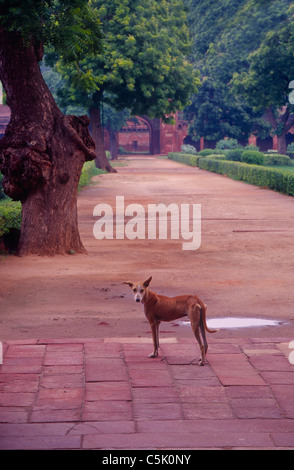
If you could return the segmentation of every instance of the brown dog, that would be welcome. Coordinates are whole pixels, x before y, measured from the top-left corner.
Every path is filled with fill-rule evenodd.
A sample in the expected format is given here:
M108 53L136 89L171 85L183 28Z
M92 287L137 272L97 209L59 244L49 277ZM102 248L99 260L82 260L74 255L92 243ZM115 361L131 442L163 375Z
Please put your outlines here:
M159 326L162 321L172 321L183 317L188 316L191 324L192 330L199 344L201 352L201 357L199 361L199 365L204 366L208 347L205 330L212 334L219 330L213 330L208 328L206 322L206 305L195 295L185 295L174 297L169 297L157 294L149 289L149 285L153 277L151 277L143 282L134 282L128 281L123 283L130 286L135 294L134 301L143 303L145 314L150 324L151 328L154 350L149 357L154 358L158 356L159 340ZM201 339L200 330L202 335Z

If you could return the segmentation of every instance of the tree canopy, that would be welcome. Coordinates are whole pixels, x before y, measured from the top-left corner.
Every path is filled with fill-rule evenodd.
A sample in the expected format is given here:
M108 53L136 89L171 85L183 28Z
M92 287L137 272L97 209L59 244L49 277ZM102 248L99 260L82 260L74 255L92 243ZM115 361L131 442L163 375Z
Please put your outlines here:
M191 120L190 133L198 136L217 140L226 136L242 140L248 138L251 132L256 132L263 137L268 130L268 125L262 118L263 110L255 108L232 84L232 78L235 73L241 73L249 68L250 54L257 50L265 39L268 32L277 30L282 23L287 19L287 10L292 1L288 0L268 0L264 1L248 0L222 0L215 2L208 0L204 2L199 2L195 0L184 0L189 8L189 19L193 35L193 59L201 71L202 83L205 89L192 99L192 107L188 108L189 116ZM212 103L215 108L211 109Z
M198 76L193 67L186 58L191 47L185 9L182 0L123 0L94 0L93 4L100 19L104 40L103 52L94 58L86 56L79 63L79 69L84 72L84 76L91 71L89 78L80 86L75 68L56 61L56 68L63 76L66 82L64 87L58 92L62 106L80 102L90 110L99 110L102 101L110 105L118 112L128 108L132 115L146 115L163 119L187 105L192 93L196 91L199 84ZM101 135L98 112L89 115L98 120L91 126L99 129ZM97 135L97 147L102 148L102 138Z
M102 95L115 109L122 110L126 108L131 109L132 114L147 114L151 117L162 117L184 107L193 91L199 83L192 67L185 58L188 54L190 45L188 26L186 22L186 14L181 0L164 0L160 2L153 0L95 0L94 4L101 22L104 38L104 51L93 60L86 56L79 64L81 70L91 70L96 80L82 89L83 97L77 97L75 86L75 71L71 68L65 68L57 64L58 69L70 83L73 92L71 99L66 90L63 94L67 99L88 101L90 107L95 100L100 101Z
M279 28L268 33L265 39L257 50L249 56L249 62L250 66L248 70L234 76L233 82L237 92L245 97L248 103L258 110L265 110L267 118L272 127L272 133L277 135L279 139L279 153L286 153L286 144L285 135L294 124L294 108L289 99L290 90L289 85L294 76L294 24L291 17L294 12L294 8L289 9L289 19L281 23Z
M97 54L101 49L102 43L101 41L102 37L99 17L96 9L92 8L91 3L87 0L67 0L63 1L53 0L0 0L0 21L1 27L7 31L21 34L25 41L30 41L32 35L35 40L40 42L44 45L51 46L65 63L75 62L76 64L86 54Z

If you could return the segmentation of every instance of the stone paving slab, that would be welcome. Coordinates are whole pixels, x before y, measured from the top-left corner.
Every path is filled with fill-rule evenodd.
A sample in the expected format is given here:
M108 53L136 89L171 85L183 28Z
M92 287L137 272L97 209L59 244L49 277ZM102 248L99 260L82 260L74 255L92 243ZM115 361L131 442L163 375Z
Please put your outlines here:
M205 367L199 367L196 360L197 348L193 339L163 338L159 358L149 359L151 343L150 338L63 339L47 339L16 341L8 341L4 345L4 359L0 369L0 449L182 449L294 449L294 366L287 360L287 338L242 338L218 339L213 337L209 344L208 363Z

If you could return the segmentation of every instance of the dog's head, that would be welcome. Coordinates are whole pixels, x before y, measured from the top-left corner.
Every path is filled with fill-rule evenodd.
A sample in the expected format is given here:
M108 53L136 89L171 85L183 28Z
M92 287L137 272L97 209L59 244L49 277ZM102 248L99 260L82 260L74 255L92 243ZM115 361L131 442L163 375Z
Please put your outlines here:
M134 301L137 302L142 302L149 285L152 279L152 276L143 282L138 282L126 281L123 283L128 285L132 288L134 295Z

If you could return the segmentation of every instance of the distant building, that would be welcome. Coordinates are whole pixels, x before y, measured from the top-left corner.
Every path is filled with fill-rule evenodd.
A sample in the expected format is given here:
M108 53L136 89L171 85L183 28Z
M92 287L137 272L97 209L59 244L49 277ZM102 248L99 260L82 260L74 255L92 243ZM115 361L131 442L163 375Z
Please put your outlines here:
M134 119L130 119L117 134L118 140L118 144L125 152L157 154L168 154L168 152L179 152L183 143L188 143L194 145L198 151L204 148L214 148L216 141L209 141L202 138L195 142L188 134L188 123L184 120L182 112L178 112L173 116L176 124L166 124L160 119L151 119L146 116L135 117ZM251 136L249 139L249 143L256 145L263 151L270 149L277 149L277 136L262 139ZM8 106L4 105L0 105L0 139L2 138L10 119L10 110ZM288 145L294 141L294 125L288 132L286 137ZM108 133L105 129L105 143L106 149L109 149L109 138ZM248 141L239 143L246 145Z
M188 130L187 122L183 120L182 113L177 113L173 116L175 123L173 124L166 124L160 119L151 119L146 116L136 116L132 119L128 120L127 122L118 133L118 146L126 152L138 153L161 154L166 154L173 151L176 152L180 151ZM105 134L105 144L107 149L109 148L107 131Z

